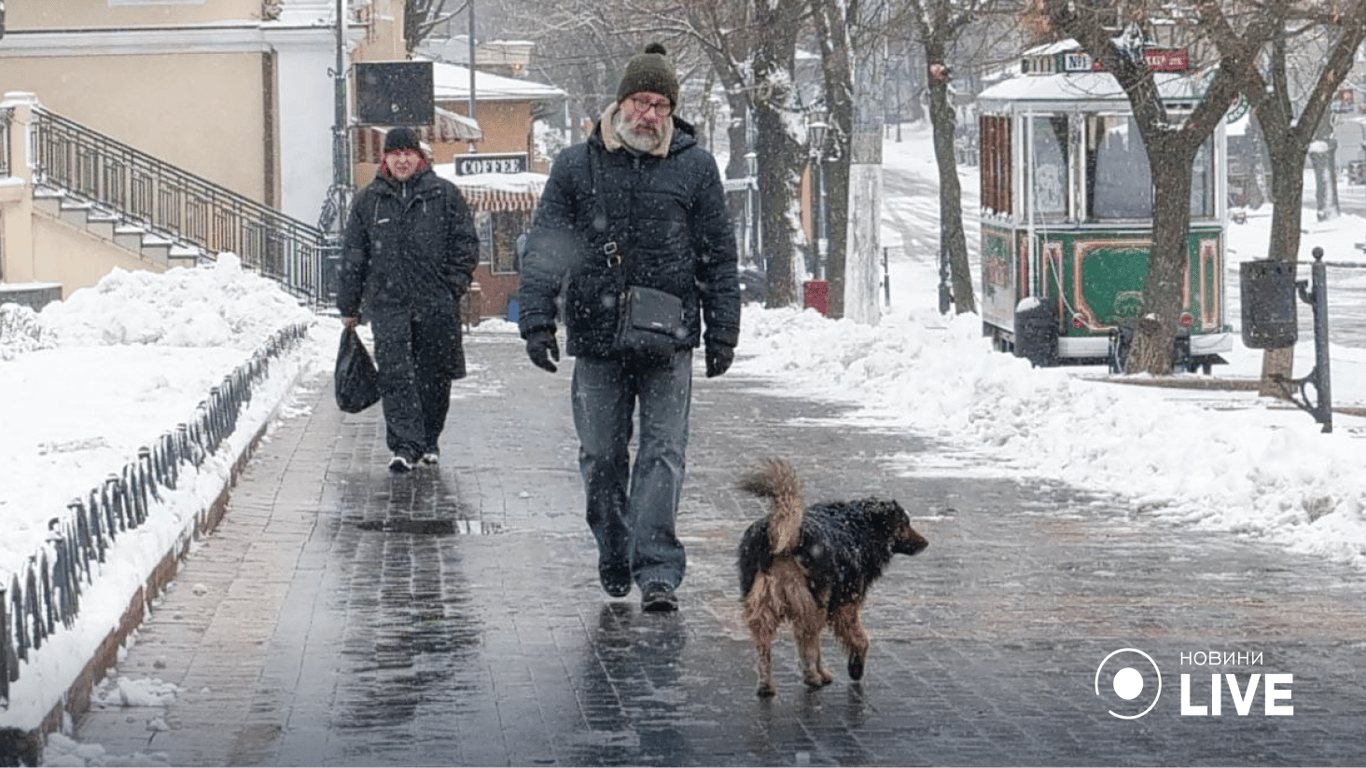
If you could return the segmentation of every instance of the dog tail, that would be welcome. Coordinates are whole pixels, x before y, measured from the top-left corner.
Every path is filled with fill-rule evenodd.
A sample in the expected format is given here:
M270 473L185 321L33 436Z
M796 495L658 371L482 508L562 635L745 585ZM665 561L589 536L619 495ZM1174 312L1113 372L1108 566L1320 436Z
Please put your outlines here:
M784 459L770 458L743 475L738 484L739 489L759 497L771 500L768 521L768 531L772 555L789 554L799 544L804 504L801 484L796 472L790 463Z

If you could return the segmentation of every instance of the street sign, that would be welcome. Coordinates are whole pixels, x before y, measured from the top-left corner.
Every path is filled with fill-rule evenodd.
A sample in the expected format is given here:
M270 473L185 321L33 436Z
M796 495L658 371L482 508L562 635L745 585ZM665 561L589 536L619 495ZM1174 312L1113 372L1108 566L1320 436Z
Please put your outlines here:
M528 158L527 153L492 153L488 154L475 154L459 155L454 158L455 173L462 176L491 173L504 174L524 173L528 171Z
M1142 53L1151 71L1159 71L1178 72L1187 71L1189 67L1189 57L1186 49L1147 49ZM1069 72L1088 71L1104 71L1104 65L1084 52L1062 53L1063 70Z

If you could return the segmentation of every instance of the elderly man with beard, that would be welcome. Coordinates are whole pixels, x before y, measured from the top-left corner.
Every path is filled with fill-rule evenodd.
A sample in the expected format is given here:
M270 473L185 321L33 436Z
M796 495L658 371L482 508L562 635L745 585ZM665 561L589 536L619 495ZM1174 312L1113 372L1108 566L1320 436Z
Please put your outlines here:
M676 116L680 85L663 46L654 42L628 62L615 97L586 141L567 148L556 158L533 220L519 288L519 329L532 363L553 374L558 360L557 319L565 325L567 354L574 357L571 397L589 524L597 542L599 583L611 597L624 597L639 584L644 611L676 611L675 591L684 577L685 553L674 528L683 483L692 387L693 349L704 345L706 377L720 376L730 367L739 335L740 307L736 245L716 160L695 141L693 126ZM616 330L626 294L623 285L657 289L681 300L681 327L662 353L644 354L617 346ZM639 438L634 464L628 450L638 414Z

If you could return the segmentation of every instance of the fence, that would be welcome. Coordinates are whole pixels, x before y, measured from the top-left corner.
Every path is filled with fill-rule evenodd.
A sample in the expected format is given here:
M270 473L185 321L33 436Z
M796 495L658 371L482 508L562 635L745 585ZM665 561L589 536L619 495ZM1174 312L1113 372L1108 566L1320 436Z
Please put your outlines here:
M268 374L270 362L306 337L306 325L294 325L278 331L253 357L228 376L200 404L192 420L161 436L152 446L140 449L138 458L85 495L71 502L65 515L53 516L47 547L29 557L28 563L6 583L0 581L0 709L8 708L10 685L19 679L20 662L29 660L60 627L69 628L79 612L82 593L98 577L98 567L119 535L142 526L156 511L156 504L162 500L161 488L174 490L187 466L199 467L235 431L241 410L251 400L252 388Z

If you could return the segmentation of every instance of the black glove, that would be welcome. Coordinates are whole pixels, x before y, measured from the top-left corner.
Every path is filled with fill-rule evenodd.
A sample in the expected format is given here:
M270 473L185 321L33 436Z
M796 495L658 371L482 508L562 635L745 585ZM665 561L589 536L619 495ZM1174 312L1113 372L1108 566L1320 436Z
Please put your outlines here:
M557 367L552 360L559 361L560 355L554 331L542 330L531 333L526 340L526 351L531 362L540 368L553 373L557 371Z
M705 352L706 364L706 378L712 378L724 374L730 367L734 359L734 348L724 344L713 343L707 344Z

